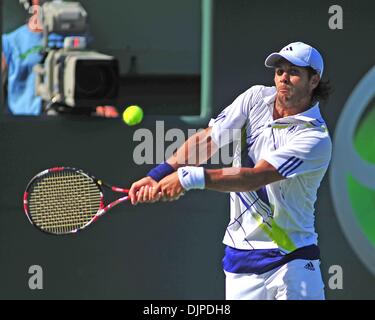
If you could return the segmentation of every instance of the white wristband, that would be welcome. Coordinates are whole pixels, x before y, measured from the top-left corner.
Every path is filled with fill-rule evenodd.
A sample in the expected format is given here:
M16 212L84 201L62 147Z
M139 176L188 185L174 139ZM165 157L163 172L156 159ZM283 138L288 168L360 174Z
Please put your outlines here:
M185 166L187 167L182 167L177 170L178 174L179 180L183 188L187 191L193 189L204 189L205 187L205 180L204 169L203 167L199 167Z

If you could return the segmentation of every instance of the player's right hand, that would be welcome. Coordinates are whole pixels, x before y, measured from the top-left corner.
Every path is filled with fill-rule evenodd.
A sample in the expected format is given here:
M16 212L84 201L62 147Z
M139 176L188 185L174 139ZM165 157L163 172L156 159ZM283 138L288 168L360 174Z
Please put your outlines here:
M136 205L139 203L152 203L160 200L160 194L153 196L153 190L157 187L158 183L150 177L146 177L133 183L130 189L128 194L131 201L132 205Z

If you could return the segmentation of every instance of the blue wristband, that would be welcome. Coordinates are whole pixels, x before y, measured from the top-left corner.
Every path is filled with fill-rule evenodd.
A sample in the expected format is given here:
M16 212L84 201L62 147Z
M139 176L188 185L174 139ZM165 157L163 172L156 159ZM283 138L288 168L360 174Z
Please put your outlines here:
M158 182L175 171L173 167L169 164L167 162L163 162L165 163L160 164L154 168L150 170L147 174L147 176L151 177L153 179Z

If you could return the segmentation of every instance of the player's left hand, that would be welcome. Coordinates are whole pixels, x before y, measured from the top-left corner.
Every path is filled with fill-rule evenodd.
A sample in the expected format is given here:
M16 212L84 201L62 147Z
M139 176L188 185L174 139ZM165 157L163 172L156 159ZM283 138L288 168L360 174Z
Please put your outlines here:
M98 106L97 105L95 114L98 116L108 118L115 118L119 117L119 114L116 108L112 106Z
M154 195L152 196L156 196L159 191L161 194L161 199L164 201L173 201L177 200L182 196L183 196L185 191L180 182L178 176L178 174L179 173L175 172L164 178L159 182L157 187L154 191Z

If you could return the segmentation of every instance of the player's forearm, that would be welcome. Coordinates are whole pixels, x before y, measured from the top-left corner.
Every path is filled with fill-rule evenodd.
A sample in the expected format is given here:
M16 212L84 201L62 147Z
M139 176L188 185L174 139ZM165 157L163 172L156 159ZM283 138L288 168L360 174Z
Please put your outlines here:
M189 138L166 162L160 164L148 172L147 176L151 177L153 180L158 182L169 175L176 171L179 167L193 166L195 167L205 162L212 156L216 149L212 141L211 136L211 128L207 128L198 132Z
M2 53L1 66L1 72L4 73L5 73L7 66L5 58L3 54Z
M271 172L264 171L260 172L255 168L238 168L230 167L232 168L227 168L211 170L207 169L205 171L205 188L216 191L227 192L236 192L255 191L264 186L272 182L276 181L275 174Z
M210 159L217 149L212 141L211 136L211 128L206 129L198 132L192 136L166 161L175 169L184 166L197 166L203 163Z

